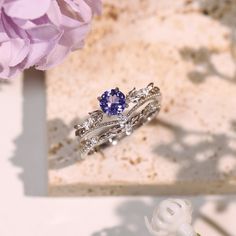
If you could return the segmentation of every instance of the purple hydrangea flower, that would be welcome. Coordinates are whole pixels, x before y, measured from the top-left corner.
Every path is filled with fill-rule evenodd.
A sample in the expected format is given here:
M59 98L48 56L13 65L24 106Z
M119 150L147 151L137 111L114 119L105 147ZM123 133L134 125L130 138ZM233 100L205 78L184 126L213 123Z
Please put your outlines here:
M93 14L101 12L101 0L0 0L0 78L7 78L11 77L27 68L34 66L40 70L45 70L61 62L67 56L69 52L73 51L82 47L85 38L90 28L90 25Z

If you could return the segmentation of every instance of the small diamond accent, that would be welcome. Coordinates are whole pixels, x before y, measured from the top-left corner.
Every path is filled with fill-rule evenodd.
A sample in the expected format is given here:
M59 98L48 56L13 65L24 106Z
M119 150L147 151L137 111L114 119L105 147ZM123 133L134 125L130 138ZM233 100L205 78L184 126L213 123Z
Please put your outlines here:
M137 90L134 88L127 96L127 100L130 102L134 103L138 103L139 100L146 97L147 96L149 91L148 92L147 88L142 89L138 90Z
M89 130L90 127L92 127L93 121L91 118L88 118L87 121L86 119L82 125L84 129L85 128L87 130Z
M149 94L151 90L152 90L154 85L152 84L154 83L150 83L147 87L137 90L135 89L137 88L135 88L129 92L127 96L127 100L128 102L137 103L142 99L146 98Z
M129 136L132 132L133 131L132 126L130 123L127 123L125 126L125 131L126 135L128 135Z
M121 128L125 128L125 131L126 135L130 135L132 132L132 126L128 119L129 118L125 115L122 114L118 116L118 120Z
M128 117L126 115L122 114L121 113L118 117L118 120L121 128L123 128L128 121Z
M82 123L81 127L77 127L80 128L85 128L83 129L88 130L93 127L99 123L103 120L103 115L102 111L96 110L96 111L89 113L89 117Z

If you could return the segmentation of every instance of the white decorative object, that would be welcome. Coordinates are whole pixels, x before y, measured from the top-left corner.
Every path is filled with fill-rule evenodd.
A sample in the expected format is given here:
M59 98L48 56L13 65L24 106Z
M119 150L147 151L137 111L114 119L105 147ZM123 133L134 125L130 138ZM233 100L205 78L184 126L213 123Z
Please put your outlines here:
M192 217L192 207L190 202L186 200L176 199L168 199L161 202L159 206L155 208L151 221L150 223L148 219L145 215L145 222L148 229L151 235L158 236L197 236L198 234L196 233L191 225Z

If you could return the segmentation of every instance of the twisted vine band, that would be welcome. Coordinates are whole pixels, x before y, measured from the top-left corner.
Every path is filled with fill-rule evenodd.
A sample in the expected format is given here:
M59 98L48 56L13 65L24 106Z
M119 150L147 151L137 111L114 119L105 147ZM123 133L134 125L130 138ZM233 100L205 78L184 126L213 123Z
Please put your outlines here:
M79 146L82 159L87 155L97 150L99 146L110 143L114 145L116 144L118 140L125 136L129 135L137 128L149 121L159 113L161 105L161 96L160 89L151 83L144 88L137 90L135 88L129 92L126 96L117 88L106 91L98 99L100 104L101 110L97 110L89 113L89 117L80 124L75 125L75 135L79 137Z

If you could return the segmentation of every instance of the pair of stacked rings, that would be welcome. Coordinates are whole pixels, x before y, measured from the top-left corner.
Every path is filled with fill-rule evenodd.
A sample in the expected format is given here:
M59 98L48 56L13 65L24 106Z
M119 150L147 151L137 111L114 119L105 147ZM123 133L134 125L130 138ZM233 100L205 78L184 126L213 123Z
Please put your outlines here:
M82 124L75 125L75 135L79 137L79 145L81 157L85 157L86 155L95 151L102 145L109 143L116 144L118 140L125 136L130 135L133 131L153 118L159 113L161 105L161 96L160 89L151 83L144 88L138 90L135 88L125 95L117 88L104 92L98 99L101 109L90 112L88 118L81 123Z

